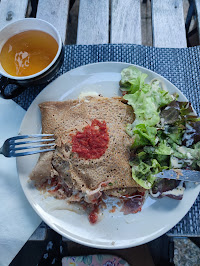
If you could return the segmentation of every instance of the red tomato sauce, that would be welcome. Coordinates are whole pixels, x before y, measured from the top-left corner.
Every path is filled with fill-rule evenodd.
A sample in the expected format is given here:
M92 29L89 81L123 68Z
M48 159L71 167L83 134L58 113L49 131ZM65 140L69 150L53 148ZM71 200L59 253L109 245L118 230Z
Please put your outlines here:
M109 136L107 128L106 123L105 121L101 122L99 120L95 119L92 122L91 127L90 125L86 126L83 130L83 132L77 132L76 135L72 136L72 152L77 152L80 158L89 159L97 159L101 157L105 152L108 147L109 140Z

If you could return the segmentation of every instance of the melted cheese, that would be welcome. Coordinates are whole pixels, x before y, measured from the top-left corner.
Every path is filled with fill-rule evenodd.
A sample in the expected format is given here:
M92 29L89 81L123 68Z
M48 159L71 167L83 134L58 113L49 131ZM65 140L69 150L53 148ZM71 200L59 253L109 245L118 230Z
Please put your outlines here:
M87 92L81 92L78 98L80 99L78 100L81 100L89 96L94 97L100 96L99 95L97 92L93 91L89 91Z

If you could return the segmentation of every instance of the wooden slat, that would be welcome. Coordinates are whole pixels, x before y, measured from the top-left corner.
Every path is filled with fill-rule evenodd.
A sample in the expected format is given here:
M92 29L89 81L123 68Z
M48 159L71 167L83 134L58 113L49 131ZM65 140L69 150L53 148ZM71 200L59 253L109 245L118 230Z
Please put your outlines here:
M199 44L200 42L200 1L199 0L195 0L194 4L195 3L196 10L197 22L198 35L199 39Z
M28 2L28 0L19 0L21 1L15 0L1 0L0 5L0 29L10 23L20 19L25 18Z
M172 47L176 48L187 47L185 28L183 9L183 4L182 0L151 0L152 4L152 20L153 42L153 46L160 47Z
M140 44L142 43L141 26L141 15L140 0L133 0L135 1L129 0L112 0L111 5L111 43L127 43Z
M109 39L109 0L80 0L79 13L78 23L77 40L77 44L97 44L108 43Z
M38 4L37 13L36 17L41 19L45 20L55 26L59 32L63 41L64 43L66 38L67 25L69 9L69 0L47 0L49 1L43 0L39 0Z

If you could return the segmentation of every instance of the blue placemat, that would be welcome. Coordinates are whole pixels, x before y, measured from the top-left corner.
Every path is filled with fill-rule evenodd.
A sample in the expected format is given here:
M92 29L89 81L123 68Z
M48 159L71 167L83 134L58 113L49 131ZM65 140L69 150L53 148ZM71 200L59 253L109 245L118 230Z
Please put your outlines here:
M193 105L199 116L200 114L200 88L199 90L200 82L200 47L184 48L177 49L175 48L158 48L127 44L107 44L103 45L73 45L65 46L65 52L64 63L57 76L58 76L70 70L79 66L91 63L111 61L125 62L139 65L154 71L163 76L173 83L179 89L180 89ZM199 196L193 206L185 217L172 229L168 233L169 235L178 236L200 236L200 196ZM25 109L27 109L31 103L38 94L45 86L39 87L39 86L29 88L19 96L14 99L15 101Z

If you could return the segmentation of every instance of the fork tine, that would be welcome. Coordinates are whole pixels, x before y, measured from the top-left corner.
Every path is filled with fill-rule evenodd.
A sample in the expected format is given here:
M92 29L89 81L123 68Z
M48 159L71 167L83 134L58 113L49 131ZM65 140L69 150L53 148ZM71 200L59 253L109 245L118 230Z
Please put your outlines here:
M25 146L11 149L14 151L27 149L31 149L43 147L46 147L55 145L55 143L48 143L50 144L46 144L31 146Z
M45 149L43 150L33 151L21 153L16 153L11 157L16 157L30 155L44 152L53 151L56 149Z
M15 145L15 146L25 144L35 143L44 142L51 142L56 140L52 138L53 139L44 139L36 140L32 140L21 142L10 141L9 143Z
M45 137L52 136L55 134L35 134L31 135L19 135L8 139L11 140L16 140L26 138L34 138Z

